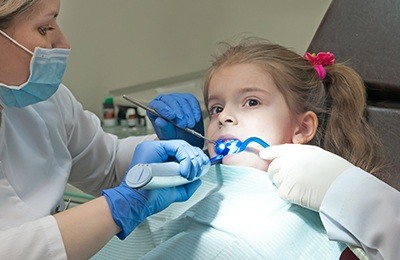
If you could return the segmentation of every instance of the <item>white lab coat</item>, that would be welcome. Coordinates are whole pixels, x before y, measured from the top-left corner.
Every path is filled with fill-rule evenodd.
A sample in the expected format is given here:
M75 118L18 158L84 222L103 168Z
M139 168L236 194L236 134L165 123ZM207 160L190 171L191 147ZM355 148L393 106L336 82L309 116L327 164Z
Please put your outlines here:
M68 182L88 193L96 196L101 194L102 189L117 185L124 176L136 145L145 140L153 140L155 136L134 137L118 140L116 136L103 132L98 118L92 113L83 110L81 105L64 85L60 85L59 89L49 100L20 109L3 106L2 117L0 128L0 259L65 259L66 255L60 232L55 220L51 215L57 207L62 207L62 199L65 187Z
M369 174L363 171L359 168L353 168L344 172L337 178L329 189L322 203L320 210L321 219L331 239L342 241L355 246L361 246L371 259L400 259L400 192Z

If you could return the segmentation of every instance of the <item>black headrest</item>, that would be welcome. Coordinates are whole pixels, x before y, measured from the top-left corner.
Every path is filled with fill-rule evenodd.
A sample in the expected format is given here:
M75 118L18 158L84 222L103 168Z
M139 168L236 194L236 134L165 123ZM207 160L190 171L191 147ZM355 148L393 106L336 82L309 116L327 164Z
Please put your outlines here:
M328 9L308 49L309 52L329 51L334 53L338 62L345 62L359 73L367 85L369 100L374 102L389 101L400 101L400 0L332 0L331 4Z

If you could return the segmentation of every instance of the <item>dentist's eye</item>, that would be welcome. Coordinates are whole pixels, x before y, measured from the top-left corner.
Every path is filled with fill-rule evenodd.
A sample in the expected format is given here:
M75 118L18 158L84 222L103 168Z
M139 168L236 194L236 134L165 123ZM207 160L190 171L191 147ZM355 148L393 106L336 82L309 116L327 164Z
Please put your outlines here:
M49 30L53 30L54 28L50 26L40 26L38 29L39 33L42 35L46 35Z
M212 107L209 111L210 115L214 115L219 113L223 111L223 108L219 106L216 106Z
M249 107L260 105L260 102L258 100L254 99L250 99L246 101L245 106L251 106Z

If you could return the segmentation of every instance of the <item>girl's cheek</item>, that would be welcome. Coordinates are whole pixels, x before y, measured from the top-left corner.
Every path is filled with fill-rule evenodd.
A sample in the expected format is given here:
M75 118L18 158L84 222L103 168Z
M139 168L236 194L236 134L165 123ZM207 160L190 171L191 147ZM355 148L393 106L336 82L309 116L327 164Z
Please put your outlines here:
M216 154L214 149L214 145L212 144L208 144L207 147L209 155L210 158L214 157Z
M234 165L245 166L255 168L263 171L267 171L269 163L269 161L264 160L260 158L257 154L243 152L236 154L228 155L223 158L223 164L230 165Z

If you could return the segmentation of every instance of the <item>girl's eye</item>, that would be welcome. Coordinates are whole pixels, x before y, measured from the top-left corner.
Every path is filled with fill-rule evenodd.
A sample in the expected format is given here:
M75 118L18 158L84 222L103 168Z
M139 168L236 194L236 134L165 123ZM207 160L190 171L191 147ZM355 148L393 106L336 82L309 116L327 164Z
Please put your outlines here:
M219 106L216 106L212 107L209 111L210 115L214 115L219 113L223 111L223 108Z
M261 103L257 100L255 99L251 99L247 100L245 104L246 106L250 106L250 107L259 105Z

